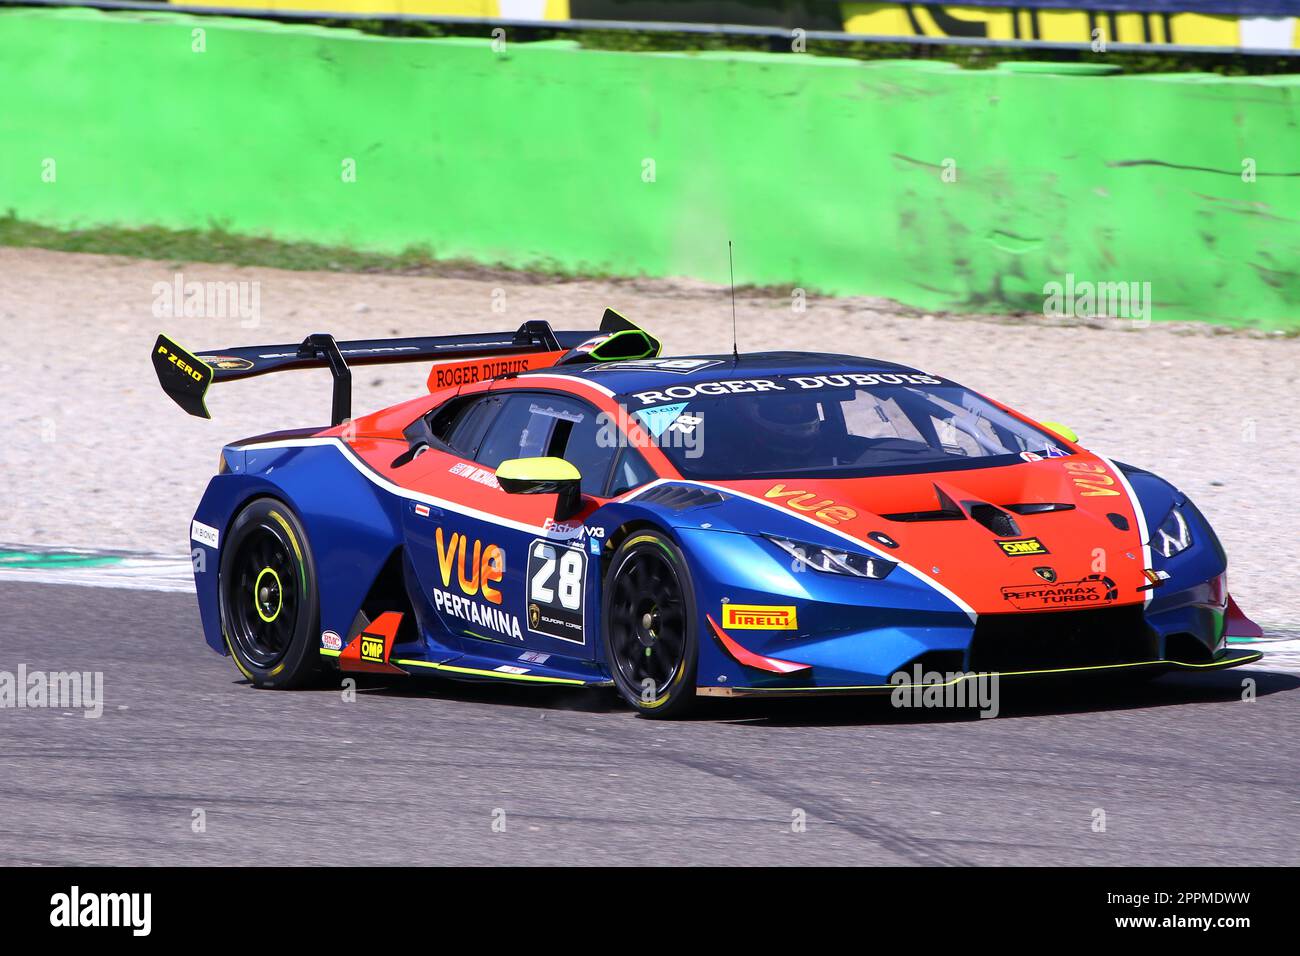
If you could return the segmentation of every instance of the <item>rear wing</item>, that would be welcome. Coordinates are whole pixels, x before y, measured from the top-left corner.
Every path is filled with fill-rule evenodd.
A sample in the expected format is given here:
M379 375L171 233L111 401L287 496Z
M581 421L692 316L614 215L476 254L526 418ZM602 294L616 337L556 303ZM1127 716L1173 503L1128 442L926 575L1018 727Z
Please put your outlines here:
M612 310L607 310L598 331L555 331L544 321L527 321L513 333L483 333L336 342L330 334L311 334L299 344L237 347L198 353L190 352L162 333L153 347L152 360L161 387L185 412L198 417L210 418L205 395L212 384L296 369L329 368L333 376L332 425L340 424L351 417L351 366L429 361L448 362L489 357L538 356L537 366L658 356L660 342Z

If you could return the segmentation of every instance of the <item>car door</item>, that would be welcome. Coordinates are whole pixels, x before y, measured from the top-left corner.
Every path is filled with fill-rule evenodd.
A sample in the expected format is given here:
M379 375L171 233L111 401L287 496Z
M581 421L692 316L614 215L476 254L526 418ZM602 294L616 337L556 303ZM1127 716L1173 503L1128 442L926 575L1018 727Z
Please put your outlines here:
M595 657L596 613L590 606L597 591L593 569L599 566L589 548L583 519L603 503L617 448L599 438L606 419L595 406L563 393L523 389L488 392L471 400L446 429L445 447L422 455L421 464L427 466L432 454L439 460L426 477L451 504L437 515L412 513L406 521L407 542L417 573L445 627L459 638L465 650L489 652L488 644L506 644L542 653L589 659ZM556 494L511 495L497 484L493 471L506 459L546 456L564 457L582 473L583 506L578 514L559 522L555 521Z

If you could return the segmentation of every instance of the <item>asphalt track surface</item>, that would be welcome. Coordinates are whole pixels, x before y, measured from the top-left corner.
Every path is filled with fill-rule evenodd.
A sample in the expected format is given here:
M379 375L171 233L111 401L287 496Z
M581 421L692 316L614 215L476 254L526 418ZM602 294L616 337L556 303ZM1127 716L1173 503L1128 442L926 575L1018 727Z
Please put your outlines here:
M202 642L192 595L0 582L0 670L102 670L106 705L99 720L56 709L0 709L0 864L837 864L1296 865L1299 773L1300 676L1251 670L1167 676L1147 685L1071 683L1019 688L1003 685L1000 717L989 720L950 711L899 711L883 700L711 701L699 719L670 723L638 719L609 692L423 682L364 683L351 703L337 688L300 692L258 691ZM1256 700L1242 702L1242 677L1257 681ZM207 829L193 831L198 810Z

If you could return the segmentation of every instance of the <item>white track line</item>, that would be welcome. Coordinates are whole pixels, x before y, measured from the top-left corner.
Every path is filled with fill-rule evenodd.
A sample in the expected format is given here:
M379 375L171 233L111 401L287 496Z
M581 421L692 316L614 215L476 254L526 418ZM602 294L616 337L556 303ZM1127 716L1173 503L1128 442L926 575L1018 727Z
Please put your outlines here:
M191 593L195 590L192 564L188 557L106 551L91 549L55 549L14 545L0 545L0 581L22 581L37 583ZM38 562L33 566L10 566L4 558L16 552L49 558L73 556L77 558L101 559L108 563L91 566L60 566L57 561Z

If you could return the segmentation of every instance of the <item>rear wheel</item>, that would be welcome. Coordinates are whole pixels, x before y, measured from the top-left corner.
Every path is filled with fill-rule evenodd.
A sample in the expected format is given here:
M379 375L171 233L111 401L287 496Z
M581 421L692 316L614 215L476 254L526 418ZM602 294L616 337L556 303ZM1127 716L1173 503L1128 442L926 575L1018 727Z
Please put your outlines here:
M313 684L323 670L318 651L319 598L314 566L302 524L285 504L270 498L259 498L249 504L234 518L222 553L219 584L221 619L228 648L241 672L258 687L291 688Z
M683 555L667 537L655 531L637 531L621 544L612 560L604 588L603 629L606 657L613 680L621 693L643 716L664 718L683 716L695 702L697 654L697 617L694 595Z

